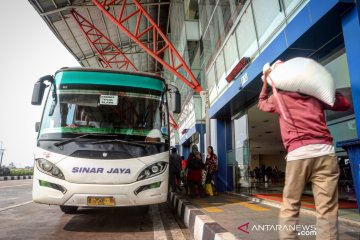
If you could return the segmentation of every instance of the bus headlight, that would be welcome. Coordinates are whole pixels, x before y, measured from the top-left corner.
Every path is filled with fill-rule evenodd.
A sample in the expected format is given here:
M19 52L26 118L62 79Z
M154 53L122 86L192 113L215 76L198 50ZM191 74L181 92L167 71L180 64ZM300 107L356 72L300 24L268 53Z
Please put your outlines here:
M63 174L59 168L56 165L45 159L39 158L41 159L37 159L36 162L37 168L42 172L51 176L53 176L57 178L64 179L65 179Z
M150 178L163 173L166 170L167 164L166 162L158 162L156 163L151 165L145 168L140 174L137 180L139 181L145 179Z
M158 173L160 169L158 165L154 164L156 165L154 165L151 167L151 171L154 173Z

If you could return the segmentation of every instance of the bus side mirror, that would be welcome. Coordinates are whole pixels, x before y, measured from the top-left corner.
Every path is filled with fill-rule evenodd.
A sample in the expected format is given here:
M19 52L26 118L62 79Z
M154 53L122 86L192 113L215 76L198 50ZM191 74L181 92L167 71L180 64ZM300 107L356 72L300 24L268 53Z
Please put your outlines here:
M177 114L181 113L181 95L179 91L176 91L172 92L172 103L173 107L172 109L173 113Z
M45 90L45 89L47 86L44 82L44 81L48 81L52 83L53 83L53 78L51 75L47 75L42 77L34 84L34 85L32 97L31 104L34 105L41 105Z
M40 122L35 122L35 132L39 132L40 126Z
M46 84L42 82L36 82L34 85L32 97L31 104L34 105L41 105L44 93L46 86Z

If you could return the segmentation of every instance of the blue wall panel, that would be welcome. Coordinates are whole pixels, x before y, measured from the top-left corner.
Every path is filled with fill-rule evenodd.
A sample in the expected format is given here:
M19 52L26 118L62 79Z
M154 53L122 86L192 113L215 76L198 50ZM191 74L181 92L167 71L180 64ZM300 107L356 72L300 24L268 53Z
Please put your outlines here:
M190 146L183 146L183 150L181 154L179 155L184 156L185 159L187 159L190 153Z
M227 120L226 123L225 128L225 132L226 136L225 137L226 141L225 143L226 151L227 151L231 150L233 145L232 142L232 127L231 120ZM227 167L227 175L226 177L227 181L227 185L226 190L229 191L233 191L234 182L233 181L233 174L232 167Z
M217 143L218 163L218 169L216 185L216 189L218 192L222 192L226 190L226 176L227 172L226 165L226 149L224 146L226 136L225 133L225 129L226 125L225 121L218 120L216 124L217 124Z
M311 0L308 4L308 10L310 14L311 20L312 18L312 23L314 23L320 19L322 17L332 8L340 1L338 0L325 0L327 1L321 0Z
M303 10L299 12L295 18L290 22L284 30L285 35L286 33L287 44L290 45L294 43L299 37L302 34L310 28L313 23L311 19L308 7L307 5Z
M357 126L357 134L360 139L360 14L359 5L342 17L343 32L349 70L353 101L356 121Z
M216 189L218 192L229 191L233 191L233 181L232 168L227 168L226 157L226 152L232 148L232 137L231 120L217 120L217 143L218 165L218 169L216 185Z

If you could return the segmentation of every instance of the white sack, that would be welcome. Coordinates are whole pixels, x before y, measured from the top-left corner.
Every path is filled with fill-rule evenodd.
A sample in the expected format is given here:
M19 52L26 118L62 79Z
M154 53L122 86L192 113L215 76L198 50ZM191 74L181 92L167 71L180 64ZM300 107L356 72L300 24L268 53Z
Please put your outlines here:
M335 86L334 81L330 73L321 65L315 61L311 59L307 58L298 57L289 60L283 63L277 64L272 70L267 79L268 83L271 84L271 78L274 83L275 87L282 90L301 93L312 96L333 107L335 100Z

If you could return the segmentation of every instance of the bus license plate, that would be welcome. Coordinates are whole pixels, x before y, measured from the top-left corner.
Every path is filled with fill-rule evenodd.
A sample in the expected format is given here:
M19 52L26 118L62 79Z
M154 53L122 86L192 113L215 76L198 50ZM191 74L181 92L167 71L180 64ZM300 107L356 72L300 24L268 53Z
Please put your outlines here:
M90 206L115 206L115 199L112 197L88 197L87 202L89 207Z

